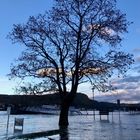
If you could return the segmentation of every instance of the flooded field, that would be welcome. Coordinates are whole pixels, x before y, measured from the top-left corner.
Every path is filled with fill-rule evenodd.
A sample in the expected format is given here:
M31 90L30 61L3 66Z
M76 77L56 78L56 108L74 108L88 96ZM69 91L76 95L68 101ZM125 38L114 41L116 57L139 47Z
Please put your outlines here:
M131 115L127 112L121 112L120 119L119 118L118 112L114 112L112 117L112 113L110 113L108 121L106 116L102 116L102 120L101 121L99 115L96 115L95 120L93 115L88 115L70 116L69 119L70 124L67 130L64 131L64 133L51 136L52 139L59 140L61 139L66 140L120 140L139 140L140 138L140 114ZM50 115L12 115L11 114L9 122L10 121L8 132L8 137L13 136L14 121L15 117L22 118L24 118L24 123L23 134L35 132L38 132L51 130L55 130L59 129L58 125L58 121L59 117L58 116ZM6 134L7 115L2 112L0 114L0 140L5 140ZM30 140L46 140L49 138L45 137L42 137L38 138L33 138ZM15 140L17 140L16 137Z

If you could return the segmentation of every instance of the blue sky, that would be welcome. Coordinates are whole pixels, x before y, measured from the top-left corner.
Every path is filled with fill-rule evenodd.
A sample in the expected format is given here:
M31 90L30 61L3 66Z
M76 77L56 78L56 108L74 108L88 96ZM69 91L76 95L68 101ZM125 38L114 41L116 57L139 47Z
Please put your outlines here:
M10 65L20 54L22 50L22 47L18 44L12 44L10 40L6 39L7 34L12 30L12 25L15 24L22 23L26 22L29 16L32 15L37 15L38 13L42 13L46 10L48 10L52 5L52 1L54 0L0 0L0 55L0 94L12 94L14 93L13 88L15 87L16 83L17 82L13 80L11 81L10 82L6 76L10 71ZM129 31L128 33L124 35L124 39L122 43L122 48L125 52L129 52L134 54L135 61L135 65L133 65L132 70L128 71L127 77L119 79L115 79L114 81L114 85L118 87L117 96L115 92L113 95L109 93L98 95L95 96L95 99L106 101L113 101L117 99L115 98L121 98L122 100L123 101L140 102L140 90L139 86L140 82L140 11L139 13L140 0L117 0L117 4L120 10L126 13L128 21L132 22L134 23L129 26L128 32ZM80 91L88 93L91 93L90 86L86 85L82 85L79 89ZM92 94L88 94L89 96Z

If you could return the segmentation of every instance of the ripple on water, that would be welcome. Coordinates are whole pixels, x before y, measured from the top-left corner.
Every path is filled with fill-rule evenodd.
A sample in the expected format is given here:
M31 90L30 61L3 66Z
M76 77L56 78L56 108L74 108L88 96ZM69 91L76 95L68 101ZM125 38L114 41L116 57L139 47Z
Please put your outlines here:
M140 115L135 115L134 117L129 115L123 115L122 113L121 118L121 122L119 122L118 116L116 115L115 114L112 122L111 117L112 119L111 115L109 121L104 120L100 122L99 116L96 116L96 120L95 121L93 116L70 116L69 118L70 124L67 132L66 132L69 137L67 140L120 140L139 140L140 136ZM11 115L10 118L9 133L7 134L11 135L13 134L13 130L14 120L15 117L19 117L24 118L24 128L23 133L37 132L47 130L58 129L58 122L59 118L58 116L40 115L23 115L17 116ZM5 128L7 119L7 115L0 115L0 140L2 139L2 138L5 134ZM47 138L48 137L44 137L42 138L38 138L34 140L46 140ZM55 135L55 140L60 139L58 134L56 137Z

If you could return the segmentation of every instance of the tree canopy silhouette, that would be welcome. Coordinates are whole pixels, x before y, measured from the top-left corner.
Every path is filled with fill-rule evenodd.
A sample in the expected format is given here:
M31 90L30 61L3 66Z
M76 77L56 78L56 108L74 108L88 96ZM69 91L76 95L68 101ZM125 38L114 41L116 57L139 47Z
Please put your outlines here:
M116 6L116 0L54 0L55 4L49 12L45 12L45 14L40 14L37 16L30 16L28 20L25 24L14 24L13 29L9 34L9 38L15 43L19 43L25 46L25 49L17 60L12 66L10 76L12 77L27 78L25 77L41 78L45 81L48 80L55 84L60 94L61 98L61 110L59 122L60 127L63 125L68 126L68 113L69 107L74 98L76 93L77 93L78 85L84 82L90 81L96 89L105 91L107 87L106 83L113 74L117 72L122 74L125 73L133 62L132 55L122 52L119 45L121 42L123 33L127 32L127 30L129 23L126 19L126 15L121 12ZM67 85L71 88L68 91Z

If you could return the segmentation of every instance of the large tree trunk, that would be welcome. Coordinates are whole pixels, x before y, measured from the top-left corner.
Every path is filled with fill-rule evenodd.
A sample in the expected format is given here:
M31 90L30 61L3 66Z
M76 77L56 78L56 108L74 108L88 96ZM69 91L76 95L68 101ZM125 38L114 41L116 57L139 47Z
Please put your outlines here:
M69 140L69 138L68 127L67 126L65 127L60 127L59 131L60 129L60 140Z
M75 95L76 94L70 93L62 100L61 105L61 109L59 119L59 126L61 127L65 127L69 125L68 118L69 108L75 96Z
M68 117L69 107L70 106L67 102L63 101L63 103L61 105L61 109L59 119L59 125L60 127L67 126L69 125L68 121Z

